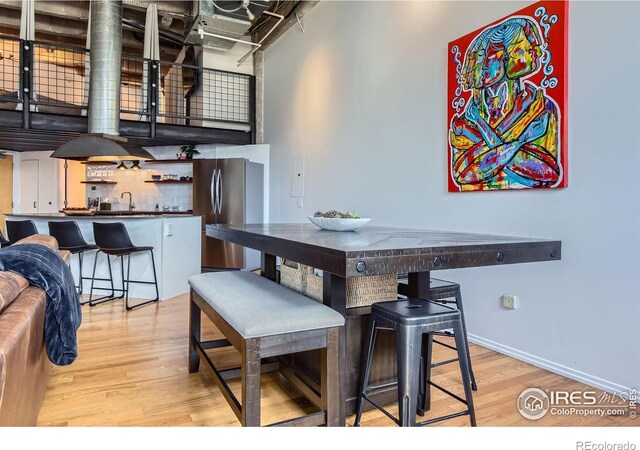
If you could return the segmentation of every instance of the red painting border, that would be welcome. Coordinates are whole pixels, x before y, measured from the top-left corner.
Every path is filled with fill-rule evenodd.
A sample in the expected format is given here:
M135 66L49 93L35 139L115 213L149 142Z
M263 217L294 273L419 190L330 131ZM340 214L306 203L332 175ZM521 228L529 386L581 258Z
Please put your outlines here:
M562 169L562 179L553 187L528 187L523 190L564 188L568 186L569 173L568 168L568 52L569 0L544 0L532 4L524 8L477 29L453 41L449 42L447 56L447 156L448 192L473 192L494 191L499 189L477 190L463 190L455 183L452 173L452 152L449 143L449 128L453 117L456 111L452 104L455 99L461 97L468 101L471 92L462 92L460 96L455 96L455 91L458 86L456 78L456 65L452 52L453 47L457 45L462 56L462 60L469 45L478 34L488 27L495 25L509 18L517 16L528 16L540 23L540 18L534 15L536 10L542 6L546 8L546 13L550 16L557 15L558 19L549 29L548 40L554 68L553 76L559 80L555 88L545 90L547 95L553 99L557 104L561 114L560 128L560 146L559 158ZM544 75L542 69L528 79L538 85ZM523 189L502 189L519 191Z

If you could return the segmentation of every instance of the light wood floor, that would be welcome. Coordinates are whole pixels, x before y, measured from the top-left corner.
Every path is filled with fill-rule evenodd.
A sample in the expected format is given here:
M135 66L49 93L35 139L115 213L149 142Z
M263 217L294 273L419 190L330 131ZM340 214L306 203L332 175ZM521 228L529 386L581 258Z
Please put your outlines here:
M208 371L203 364L199 373L190 375L187 370L188 295L126 312L120 300L93 307L83 306L83 323L79 331L79 356L71 366L53 368L38 421L39 426L239 426L238 422L217 387L208 377ZM531 421L522 417L516 409L516 398L526 388L575 390L592 388L475 345L470 348L479 389L474 395L478 426L638 426L638 420L625 417L562 417L547 415L541 420ZM303 399L276 373L263 376L262 391L262 406L263 423L271 423L314 411L309 403ZM434 368L434 381L461 395L457 363ZM432 408L427 417L434 417L460 410L461 404L434 389ZM395 426L392 422L377 410L364 413L362 426ZM217 350L214 362L234 364L238 356L231 350ZM468 426L468 418L460 417L433 426ZM220 334L203 318L204 337L208 339ZM450 357L448 351L436 345L435 359ZM233 382L232 387L239 398L239 382ZM397 407L393 406L388 409L396 415ZM353 417L348 417L348 425L353 424Z

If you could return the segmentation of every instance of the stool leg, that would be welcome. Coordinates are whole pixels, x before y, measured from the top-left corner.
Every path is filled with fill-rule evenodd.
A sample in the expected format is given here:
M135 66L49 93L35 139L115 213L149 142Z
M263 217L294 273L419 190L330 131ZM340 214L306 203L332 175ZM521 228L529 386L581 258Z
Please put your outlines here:
M153 250L150 250L153 270L154 282L150 283L145 282L145 284L154 284L156 292L156 298L142 302L132 306L129 305L129 294L130 276L130 272L131 254L128 255L127 275L126 280L126 292L125 307L127 311L134 309L147 304L159 301L159 291L157 279L157 275L155 265ZM137 281L133 281L134 283Z
M463 307L462 298L460 290L458 290L455 297L456 308L460 311L461 321L461 326L465 337L467 358L470 373L472 389L477 392L477 386L475 378L472 367L470 352L468 346L467 332L466 325L465 317Z
M112 271L110 256L107 254L105 254L107 260L109 272L109 279L111 286L111 295L104 296L94 300L92 298L93 286L95 279L95 273L98 254L98 251L94 260L94 269L92 279L92 284L89 304L93 307L94 306L114 300L122 298L122 295L118 297L115 297L115 287L113 279L113 269ZM101 290L106 290L105 288Z
M398 384L398 398L399 418L400 426L405 427L416 426L416 416L419 386L419 370L421 351L421 335L416 329L402 326L396 330L397 348Z
M125 287L124 265L124 256L121 256L121 260L123 268L123 286L125 298L125 304L126 310L130 310L129 303L129 289L130 285L129 281L130 277L130 268L131 256L129 253L128 257L127 270L126 281L126 285Z
M194 373L199 371L200 358L195 347L195 342L201 340L201 310L193 300L193 292L191 293L189 319L189 348L188 353L189 357L188 366L189 373Z
M79 260L79 284L78 295L82 295L83 291L83 253L81 250L78 254Z
M475 427L476 425L475 411L473 402L470 371L468 361L466 336L462 328L461 321L459 321L454 327L454 333L458 354L459 362L466 400L469 413L471 426Z
M249 339L245 341L245 347L242 353L241 379L242 387L242 425L260 427L260 364L259 343L257 339Z
M94 258L94 264L93 269L91 282L90 293L88 302L84 303L89 303L91 307L92 297L94 287L96 270L98 254L101 252L97 251Z
M418 408L417 413L421 416L425 415L425 411L430 410L430 400L431 386L427 381L431 379L432 363L433 334L429 333L424 333L422 336L420 373L420 389L418 404Z
M364 397L368 388L368 383L370 372L377 334L376 322L370 319L369 323L367 337L368 335L367 351L364 357L364 361L362 362L360 386L359 396L354 427L360 426L360 422L365 399Z
M113 279L113 274L110 257L108 254L105 254L107 261L108 265L110 282L111 286L111 298L113 299L117 298L115 296L115 287ZM122 297L117 297L120 298Z
M153 270L154 282L156 292L156 296L155 300L159 300L159 291L157 277L154 254L153 250L150 250L152 265Z

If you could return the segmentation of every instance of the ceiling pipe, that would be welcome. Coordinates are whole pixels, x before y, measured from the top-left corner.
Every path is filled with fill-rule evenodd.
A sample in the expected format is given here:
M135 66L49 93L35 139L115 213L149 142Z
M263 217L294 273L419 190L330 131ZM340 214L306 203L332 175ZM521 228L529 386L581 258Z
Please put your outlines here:
M152 155L142 148L128 143L126 138L119 137L119 124L121 77L120 66L121 56L122 20L122 0L92 0L90 40L90 76L88 134L65 143L52 154L52 158L99 161L153 159Z
M110 135L119 135L120 86L121 82L120 64L121 60L121 44L122 2L115 0L92 0L90 46L91 55L90 87L89 104L91 108L88 126L89 133L102 133Z
M278 14L273 13L269 11L264 11L263 14L271 16L278 18L278 21L274 25L262 38L255 46L255 47L248 52L241 58L237 62L237 67L239 67L245 60L256 52L261 46L264 41L278 26L285 18L285 16Z
M184 45L185 38L181 35L167 30L159 29L159 35L161 39L181 46ZM145 31L145 24L144 24L133 18L129 17L123 17L122 23L130 27L141 31Z

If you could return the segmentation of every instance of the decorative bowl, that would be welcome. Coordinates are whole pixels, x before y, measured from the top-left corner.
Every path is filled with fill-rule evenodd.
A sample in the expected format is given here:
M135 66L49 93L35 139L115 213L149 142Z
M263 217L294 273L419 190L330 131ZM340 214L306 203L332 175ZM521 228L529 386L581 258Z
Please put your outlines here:
M308 216L308 219L315 225L324 230L337 231L353 231L367 224L372 219L368 218L351 219L335 218L331 218Z

